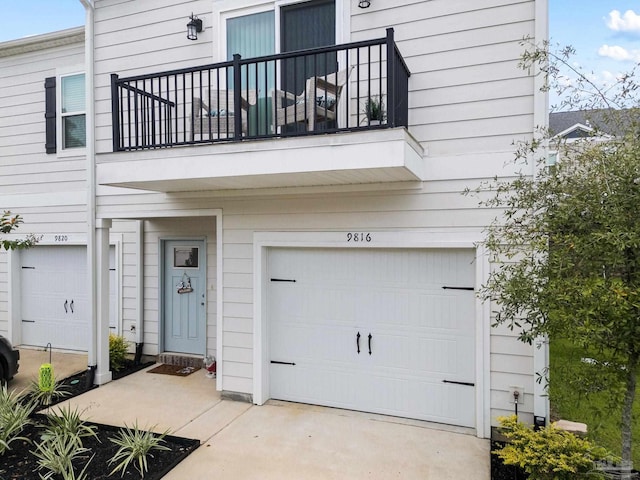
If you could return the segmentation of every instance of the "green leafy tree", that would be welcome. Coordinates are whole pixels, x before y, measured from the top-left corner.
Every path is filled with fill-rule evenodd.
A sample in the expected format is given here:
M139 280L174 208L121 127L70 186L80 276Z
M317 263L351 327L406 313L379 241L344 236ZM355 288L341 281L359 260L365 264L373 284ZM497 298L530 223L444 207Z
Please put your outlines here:
M5 211L0 218L0 232L4 235L12 234L23 222L22 218L18 215L14 215L9 211ZM30 234L25 239L14 239L0 238L0 246L5 250L25 249L31 247L36 244L38 240L35 236Z
M570 143L557 142L549 147L560 152L558 162L552 167L546 164L550 135L541 129L533 140L518 144L515 162L525 160L536 165L535 174L524 173L509 180L495 180L476 189L483 205L501 210L502 215L489 227L485 244L496 266L480 293L483 299L492 301L496 309L496 324L504 324L518 332L519 339L530 344L538 337L567 340L589 352L609 392L610 403L620 408L622 459L630 464L632 449L632 410L636 393L636 379L640 371L640 124L637 95L640 90L633 80L633 74L622 75L614 85L600 86L587 75L573 67L569 59L573 52L570 47L554 54L547 43L541 46L528 45L520 66L547 76L546 88L557 88L563 95L562 107L599 114L592 138ZM560 74L569 71L576 77L572 82L560 81Z

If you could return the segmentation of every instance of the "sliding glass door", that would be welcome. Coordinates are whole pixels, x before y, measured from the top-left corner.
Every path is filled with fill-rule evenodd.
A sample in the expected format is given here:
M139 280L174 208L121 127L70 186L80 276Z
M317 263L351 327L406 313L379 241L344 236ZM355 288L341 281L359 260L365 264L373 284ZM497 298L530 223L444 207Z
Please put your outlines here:
M335 45L336 39L336 17L335 0L311 0L303 2L289 4L270 10L227 18L226 23L226 55L228 60L232 59L234 54L240 54L243 59L252 58L278 53L276 37L279 41L280 52L286 52ZM272 113L271 92L276 88L298 95L304 91L306 79L314 76L323 75L337 71L336 53L328 53L301 57L281 61L277 66L275 62L266 62L253 65L241 72L243 92L254 91L257 99L255 105L249 107L249 136L269 134ZM231 76L227 84L232 85ZM276 32L277 23L280 31Z
M286 52L335 45L335 34L336 16L334 0L317 0L283 7L280 13L280 25L281 51ZM281 75L283 90L298 94L302 92L307 78L332 73L337 71L336 53L314 55L283 62Z

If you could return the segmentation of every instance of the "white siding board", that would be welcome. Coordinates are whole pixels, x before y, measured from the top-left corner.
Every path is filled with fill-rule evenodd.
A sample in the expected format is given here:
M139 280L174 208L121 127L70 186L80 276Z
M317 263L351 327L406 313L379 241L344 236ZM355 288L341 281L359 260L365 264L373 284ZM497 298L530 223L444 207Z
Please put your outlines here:
M252 373L252 365L243 363L234 363L230 362L225 364L225 376L241 378L249 378Z
M230 376L225 375L223 378L223 390L234 392L251 392L252 388L252 381L246 378ZM241 370L246 370L246 368Z
M225 314L231 317L240 318L253 318L253 305L250 303L243 303L231 302L225 299L224 306L224 310Z
M229 316L225 314L224 331L224 335L226 335L226 332L232 332L252 334L253 330L253 318L237 318Z
M524 356L532 356L534 347L518 340L512 336L505 336L498 334L497 329L492 329L491 344L491 351L497 354Z
M506 118L517 116L527 115L527 124L529 124L529 115L533 113L531 99L527 97L514 97L491 100L462 103L451 105L444 105L430 108L416 109L412 110L412 119L417 122L426 125L442 124L464 122L479 120L490 119L496 117L496 112L500 112L500 117Z
M530 374L533 370L533 360L531 356L527 356L508 354L491 353L491 370L494 372L498 372L520 374L525 375Z
M241 363L247 364L251 364L253 359L252 350L251 348L243 348L232 346L223 346L223 357L225 361ZM246 390L244 391L248 392L251 390Z
M248 288L245 289L241 288L233 288L224 286L224 297L227 302L243 303L250 304L253 302L253 290ZM225 264L230 260L225 259Z
M410 93L410 102L413 111L421 107L429 107L436 108L443 105L447 105L471 103L480 101L501 100L507 98L528 97L531 102L531 93L533 86L533 80L528 77L522 77L517 79L505 80L484 83L473 88L466 86L456 86L444 87L436 89L427 88L422 90L415 90ZM505 91L509 92L511 96L505 97Z

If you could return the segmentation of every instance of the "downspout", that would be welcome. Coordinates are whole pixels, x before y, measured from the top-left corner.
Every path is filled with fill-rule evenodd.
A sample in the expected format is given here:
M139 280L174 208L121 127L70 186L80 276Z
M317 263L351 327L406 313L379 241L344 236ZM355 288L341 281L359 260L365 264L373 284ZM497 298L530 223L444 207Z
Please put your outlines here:
M88 369L90 373L88 383L93 384L94 377L97 366L97 338L98 334L96 301L97 293L96 260L95 254L96 248L95 226L96 212L95 151L95 137L94 88L94 5L93 0L79 0L86 10L85 21L85 73L86 133L87 191L87 255L89 278L89 301L91 318L89 323L90 329L90 342L88 352Z
M138 220L136 225L137 255L137 288L136 323L136 343L134 363L138 366L141 362L142 353L144 342L144 220Z
M541 127L548 128L549 112L549 97L545 82L545 77L538 69L534 78L534 127ZM533 404L534 424L538 427L546 425L550 422L550 407L548 393L545 386L540 382L534 381L534 400ZM538 46L549 40L549 0L535 0L535 42ZM547 337L537 337L534 343L533 357L534 375L547 371L549 364L549 342ZM539 167L535 157L532 160L532 175L535 180ZM542 150L546 159L548 151L548 141L545 141Z

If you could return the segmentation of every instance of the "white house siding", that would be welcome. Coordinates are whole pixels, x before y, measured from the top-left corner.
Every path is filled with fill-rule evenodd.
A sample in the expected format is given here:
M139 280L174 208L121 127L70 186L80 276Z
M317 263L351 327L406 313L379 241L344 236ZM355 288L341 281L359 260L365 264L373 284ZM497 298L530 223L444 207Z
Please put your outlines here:
M84 156L59 157L45 152L45 78L55 76L62 69L84 64L83 29L74 29L56 34L0 43L0 209L22 215L25 223L18 230L18 234L86 234L86 177ZM8 255L4 251L0 255L0 334L7 335L9 331L8 314L10 308L8 294L10 278L7 269Z
M97 0L96 4L95 23L95 45L96 152L108 152L112 149L111 131L110 74L115 73L122 77L201 65L211 63L213 44L211 40L211 28L212 4L210 0L183 1L165 0ZM191 42L186 39L186 25L192 12L203 20L204 32L199 34L199 41Z
M491 0L474 1L456 0L416 1L391 0L373 3L371 9L363 10L355 9L351 23L353 41L383 36L385 27L394 26L395 39L412 74L410 81L409 117L412 135L428 148L429 156L434 158L485 151L512 151L510 145L514 138L525 138L532 133L533 95L533 80L523 71L515 67L523 48L519 45L525 35L534 35L535 1Z
M398 46L412 73L409 83L409 131L425 148L426 182L416 188L388 185L365 187L320 187L254 191L199 192L167 195L108 189L98 197L98 215L105 218L131 217L141 210L148 216L183 216L185 211L222 209L224 227L216 239L223 242L223 366L222 389L251 394L253 387L253 233L263 231L352 231L447 232L451 240L468 233L479 235L497 213L479 209L475 199L461 195L462 191L496 175L506 177L514 171L505 165L513 156L512 141L530 137L534 127L534 80L517 67L521 38L534 34L536 1L492 0L441 0L423 1L387 0L373 2L368 10L357 9L357 2L345 2L351 10L351 41L382 37L386 27L393 26ZM219 41L211 25L211 1L197 2L96 0L96 78L97 146L99 154L111 152L111 126L109 76L112 72L125 76L209 63ZM491 419L513 410L508 397L509 386L525 387L525 399L519 410L526 415L533 411L533 352L506 329L493 329L490 340L490 393ZM157 317L157 289L152 286L157 273L157 240L147 231L145 261L145 299L146 339L153 344L153 323ZM204 20L205 29L196 43L185 40L186 17L192 10ZM167 223L166 234L182 232L177 225ZM186 162L192 149L180 149ZM135 159L135 151L124 155Z

